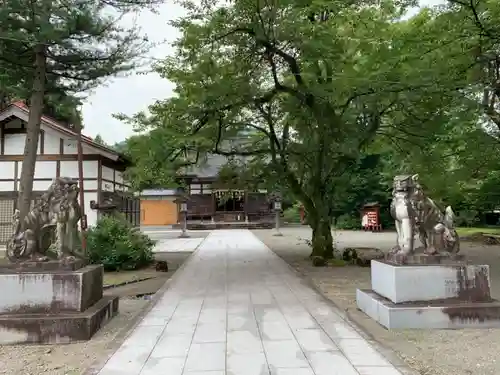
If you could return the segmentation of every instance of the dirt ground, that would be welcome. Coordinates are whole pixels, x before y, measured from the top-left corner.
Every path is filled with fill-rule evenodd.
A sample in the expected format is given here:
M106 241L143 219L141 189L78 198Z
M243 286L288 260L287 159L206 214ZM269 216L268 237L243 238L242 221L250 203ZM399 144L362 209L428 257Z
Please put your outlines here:
M114 342L118 339L148 304L149 300L134 297L137 295L155 293L174 273L191 254L187 252L180 253L159 253L155 254L156 259L168 261L169 272L158 272L158 276L153 279L106 290L104 294L120 296L119 314L115 317L88 342L84 342L65 345L30 345L0 346L0 374L13 375L37 375L41 374L56 375L80 375L97 360L104 358L110 351Z
M370 319L356 308L355 293L356 288L370 288L370 269L353 266L318 268L313 267L308 257L310 249L303 239L310 238L309 228L283 228L283 237L272 236L273 231L259 230L253 231L266 245L306 277L310 278L320 290L340 308L347 312L351 319L382 345L392 349L411 367L423 375L500 375L500 329L482 330L477 329L459 330L407 330L389 331ZM470 260L477 264L490 264L492 297L500 300L500 246L490 246L465 242L461 242L462 253L467 255ZM335 233L339 249L350 246L373 246L387 252L393 245L395 233L371 233L342 231Z

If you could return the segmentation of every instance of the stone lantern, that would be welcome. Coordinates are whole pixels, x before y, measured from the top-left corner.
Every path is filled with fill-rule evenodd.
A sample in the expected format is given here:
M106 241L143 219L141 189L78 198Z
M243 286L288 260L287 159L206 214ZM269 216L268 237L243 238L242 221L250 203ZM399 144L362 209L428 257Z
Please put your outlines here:
M273 196L273 209L275 213L275 232L272 236L283 236L283 235L280 231L280 216L282 209L282 203L281 194L279 193L274 193Z
M177 198L173 202L177 204L178 210L178 211L181 215L180 220L181 218L181 233L178 238L187 238L191 237L187 234L187 199L184 188L180 187L178 187L176 193Z

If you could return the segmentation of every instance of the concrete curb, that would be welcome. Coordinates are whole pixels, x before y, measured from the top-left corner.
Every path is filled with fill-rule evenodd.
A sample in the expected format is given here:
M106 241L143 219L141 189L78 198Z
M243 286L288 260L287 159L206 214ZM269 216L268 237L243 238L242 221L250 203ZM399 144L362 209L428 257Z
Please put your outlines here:
M82 375L97 375L116 351L117 351L125 340L142 321L145 317L155 306L170 287L171 282L177 278L181 270L182 271L191 260L193 256L198 250L208 236L207 235L192 252L186 260L165 283L153 296L149 303L145 306L141 312L124 327L120 331L105 349L106 353L105 358L98 359L88 368L84 371Z
M115 284L111 284L103 285L103 290L107 290L123 286L136 283L153 279L158 278L154 276L150 277L147 277L134 280L131 280L120 283Z

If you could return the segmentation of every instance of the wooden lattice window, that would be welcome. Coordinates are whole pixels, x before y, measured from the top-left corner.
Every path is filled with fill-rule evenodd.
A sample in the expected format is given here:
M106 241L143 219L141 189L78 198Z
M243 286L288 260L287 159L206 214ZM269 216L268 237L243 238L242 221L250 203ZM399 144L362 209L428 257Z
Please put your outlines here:
M6 243L12 234L12 218L14 210L14 199L10 198L5 199L0 197L0 243Z

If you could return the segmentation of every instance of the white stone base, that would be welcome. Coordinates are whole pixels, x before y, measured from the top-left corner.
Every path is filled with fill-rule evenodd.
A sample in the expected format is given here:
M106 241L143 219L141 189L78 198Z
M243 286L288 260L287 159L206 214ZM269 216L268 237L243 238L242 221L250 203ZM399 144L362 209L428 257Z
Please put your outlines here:
M411 304L397 305L378 295L372 291L357 289L356 296L358 309L359 309L383 326L389 329L450 329L473 328L500 328L500 302L482 303L475 303L456 305L412 306ZM450 313L450 309L455 311Z
M448 265L444 264L432 265L398 265L372 260L371 265L371 283L373 291L395 303L418 301L427 301L454 298L460 298L465 289L473 289L481 285L482 294L488 298L490 289L489 266L485 265Z

